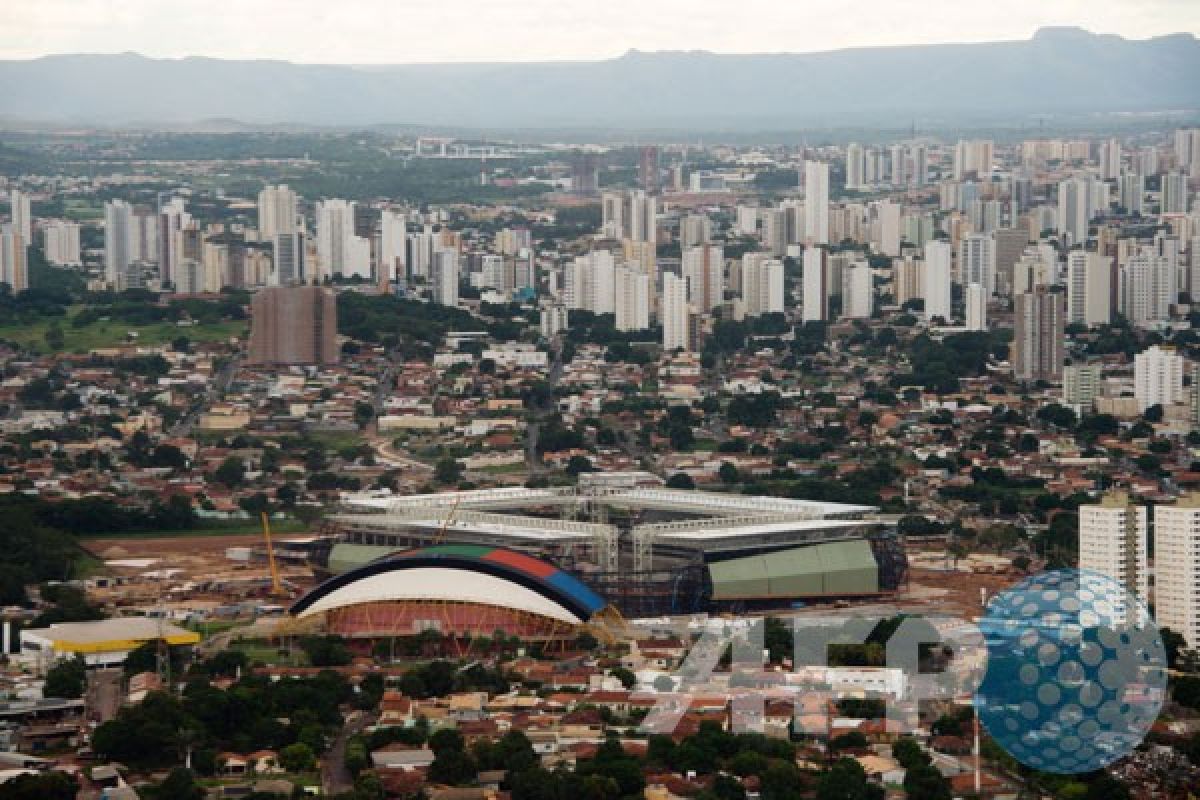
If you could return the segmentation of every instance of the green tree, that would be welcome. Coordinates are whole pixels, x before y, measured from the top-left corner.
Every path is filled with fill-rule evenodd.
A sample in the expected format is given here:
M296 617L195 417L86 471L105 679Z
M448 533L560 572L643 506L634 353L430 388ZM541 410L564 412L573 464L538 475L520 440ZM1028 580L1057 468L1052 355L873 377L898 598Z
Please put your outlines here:
M454 457L443 457L436 462L434 476L434 480L441 484L448 485L457 484L461 478L463 469L460 463Z
M285 747L279 751L279 762L281 767L290 773L299 773L311 771L315 766L316 761L314 752L310 746L302 742L296 742Z
M897 762L907 770L913 767L930 764L930 758L915 739L909 736L900 737L893 745L892 753Z
M87 678L86 662L77 654L74 658L62 660L49 669L46 675L43 691L44 695L49 697L73 699L82 697L86 688Z
M952 800L952 792L949 782L934 766L919 764L905 770L904 787L908 797L924 800Z
M865 771L857 761L847 758L843 758L834 763L830 770L819 779L816 794L817 800L872 800L877 797L882 797L882 789L868 783ZM910 795L911 797L925 799L920 795Z
M246 476L246 468L243 460L235 456L229 456L219 465L214 474L215 480L230 489L237 488L243 484Z
M0 788L0 795L7 800L75 800L79 789L78 784L63 772L46 772L34 774L22 774L8 780Z
M637 683L637 678L635 674L627 668L621 667L615 667L610 672L613 678L617 678L626 689L632 689Z
M168 775L161 785L157 789L154 795L163 800L201 800L206 796L203 788L196 783L195 775L191 770L184 768L175 768Z
M1172 680L1172 698L1181 705L1196 710L1200 710L1200 677L1184 675Z
M694 489L695 485L694 481L688 474L681 472L676 472L670 476L666 482L667 488L684 489Z
M461 749L446 749L437 753L429 768L428 777L431 782L452 785L461 785L474 781L477 773L477 768L473 758Z

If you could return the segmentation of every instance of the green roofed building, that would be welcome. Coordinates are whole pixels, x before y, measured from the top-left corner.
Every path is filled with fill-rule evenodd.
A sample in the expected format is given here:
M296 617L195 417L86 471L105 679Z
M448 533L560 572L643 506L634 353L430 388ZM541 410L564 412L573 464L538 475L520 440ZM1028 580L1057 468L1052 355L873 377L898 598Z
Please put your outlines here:
M879 593L879 568L870 545L865 539L825 543L709 563L708 568L712 584L712 599L717 602L739 600L776 600L812 597L869 595Z

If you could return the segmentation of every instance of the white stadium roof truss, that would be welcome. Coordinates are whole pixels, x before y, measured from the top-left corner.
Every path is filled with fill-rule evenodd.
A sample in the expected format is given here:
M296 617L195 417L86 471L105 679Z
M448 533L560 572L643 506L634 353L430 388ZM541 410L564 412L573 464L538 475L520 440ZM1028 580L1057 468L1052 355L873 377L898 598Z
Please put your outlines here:
M869 506L674 489L593 486L538 489L504 488L416 495L400 497L367 493L346 495L342 503L347 512L333 517L333 521L359 530L389 532L416 528L452 531L456 540L500 545L584 542L592 544L595 563L607 573L619 570L619 529L613 525L494 512L501 510L572 505L574 511L647 510L703 515L699 518L638 525L631 528L634 573L652 570L655 543L709 552L860 537L866 527L880 524L872 517L879 509Z

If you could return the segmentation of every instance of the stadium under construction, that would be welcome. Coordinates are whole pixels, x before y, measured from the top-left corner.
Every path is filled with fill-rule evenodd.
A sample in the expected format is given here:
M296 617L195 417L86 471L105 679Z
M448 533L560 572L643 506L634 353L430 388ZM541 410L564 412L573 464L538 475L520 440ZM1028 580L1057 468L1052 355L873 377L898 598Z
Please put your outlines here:
M462 554L489 549L523 555L570 577L629 619L710 611L755 610L786 607L795 603L873 597L895 590L905 579L906 561L894 530L876 516L876 507L666 488L648 473L595 473L582 475L578 486L554 488L502 488L403 496L364 492L344 497L340 512L329 520L335 530L328 549L316 555L316 565L330 580L316 592L326 592L342 576L361 576L397 559L399 553L455 545ZM342 610L327 619L359 618ZM445 602L441 595L423 600ZM407 597L409 605L423 598ZM559 612L546 618L566 618Z

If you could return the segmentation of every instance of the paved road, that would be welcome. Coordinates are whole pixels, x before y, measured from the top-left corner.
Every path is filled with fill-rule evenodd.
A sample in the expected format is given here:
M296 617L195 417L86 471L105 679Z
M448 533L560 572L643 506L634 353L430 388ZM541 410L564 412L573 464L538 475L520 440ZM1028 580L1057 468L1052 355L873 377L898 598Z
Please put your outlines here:
M537 451L541 422L556 410L556 401L552 398L547 406L532 410L526 430L526 462L528 471L532 474L540 469L542 465L540 457ZM548 371L546 381L553 393L562 377L563 368L561 339L557 337L549 344L552 358Z
M174 437L189 436L199 420L200 415L206 411L214 401L222 397L231 384L242 362L242 354L233 355L216 375L203 395L194 403L190 406L188 411L170 430L170 435Z
M353 787L353 778L345 766L345 750L349 739L363 730L374 722L374 716L361 711L352 711L347 717L346 722L324 757L322 763L322 783L325 794L336 795L351 791Z

